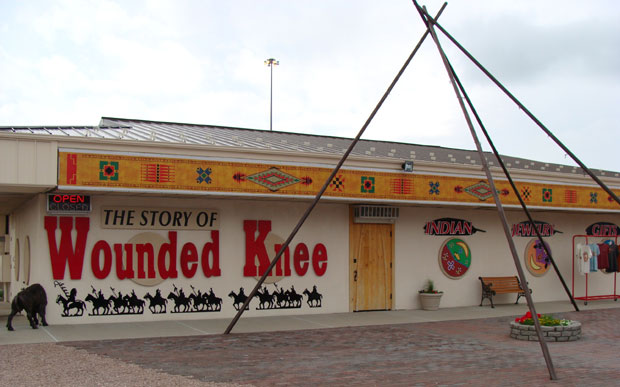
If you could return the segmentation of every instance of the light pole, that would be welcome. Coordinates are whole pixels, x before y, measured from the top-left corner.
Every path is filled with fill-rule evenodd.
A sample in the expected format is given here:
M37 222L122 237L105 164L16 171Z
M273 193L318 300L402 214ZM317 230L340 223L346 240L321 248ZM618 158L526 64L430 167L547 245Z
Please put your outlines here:
M270 67L270 132L272 129L272 103L273 97L272 99L273 93L273 67L277 65L279 65L279 61L274 58L269 58L264 61L265 64Z

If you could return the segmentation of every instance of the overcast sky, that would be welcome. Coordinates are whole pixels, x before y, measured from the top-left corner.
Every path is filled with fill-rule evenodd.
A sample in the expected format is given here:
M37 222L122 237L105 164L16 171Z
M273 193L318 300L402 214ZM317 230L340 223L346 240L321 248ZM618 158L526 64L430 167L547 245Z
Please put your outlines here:
M32 1L0 0L0 126L47 125L97 125L101 116L219 125L269 130L270 69L262 63L271 56L281 62L273 71L273 130L350 137L356 135L426 28L410 0L150 1ZM589 167L620 171L620 1L527 0L511 1L460 0L449 3L439 22ZM362 138L471 149L475 147L434 43L428 38ZM575 165L561 150L440 34L441 42L501 153L543 161ZM420 1L434 15L443 2L435 0Z

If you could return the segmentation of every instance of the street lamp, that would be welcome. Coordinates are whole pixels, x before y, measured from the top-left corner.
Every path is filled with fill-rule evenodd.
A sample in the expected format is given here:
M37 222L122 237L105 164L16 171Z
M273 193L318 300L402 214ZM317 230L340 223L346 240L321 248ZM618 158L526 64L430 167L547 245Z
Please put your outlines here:
M273 86L273 67L279 65L279 61L274 58L269 58L264 61L265 64L270 67L270 132L272 129L272 106Z

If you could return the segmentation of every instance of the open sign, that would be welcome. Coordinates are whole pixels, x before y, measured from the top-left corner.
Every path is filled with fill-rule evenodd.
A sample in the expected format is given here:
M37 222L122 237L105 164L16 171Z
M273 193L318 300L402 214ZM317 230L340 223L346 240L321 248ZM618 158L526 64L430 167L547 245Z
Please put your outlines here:
M86 213L91 211L91 200L90 195L74 194L47 194L47 213Z

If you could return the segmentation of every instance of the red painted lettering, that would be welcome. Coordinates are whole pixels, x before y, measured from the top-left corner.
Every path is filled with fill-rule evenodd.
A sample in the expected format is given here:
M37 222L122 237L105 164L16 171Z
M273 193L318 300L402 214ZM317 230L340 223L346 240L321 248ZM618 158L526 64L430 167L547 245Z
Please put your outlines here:
M473 225L469 222L461 222L463 223L463 227L464 233L461 235L472 235L473 233Z
M112 252L110 247L108 243L100 239L95 245L91 253L91 266L94 276L98 279L102 279L106 278L109 274L111 270L112 264ZM103 253L104 257L103 268L101 265L101 261L100 257L102 251Z
M442 221L440 225L441 234L444 235L449 235L450 229L450 223L446 221Z
M208 278L212 276L221 276L221 271L219 261L219 230L211 230L211 236L212 242L205 243L205 244L202 250L201 259L202 268L204 275ZM211 256L214 258L210 261L209 257Z
M145 278L146 275L144 267L144 255L147 254L148 274L148 278L156 278L155 266L154 249L151 243L144 244L136 244L137 259L138 263L137 266L138 274L138 278Z
M296 247L294 253L294 265L296 273L300 276L304 276L308 269L309 265L308 260L309 262L309 252L307 246L303 243L299 243Z
M278 261L275 266L275 276L291 276L290 259L290 250L288 246L287 247ZM282 244L274 244L275 255L279 252L282 247ZM284 266L284 272L283 274L282 266ZM269 273L272 274L274 273Z
M440 233L440 229L439 224L438 224L435 222L429 222L427 223L426 234L432 235L436 235Z
M312 260L313 270L317 276L323 276L327 269L327 252L326 248L322 243L318 243L313 249Z
M121 245L123 244L114 244L114 249L116 257L116 263L115 261L117 277L121 280L128 278L134 278L133 263L133 245L129 244ZM123 264L123 245L125 252L126 260Z
M73 280L81 279L85 250L86 241L89 229L89 218L85 217L75 217L75 224L77 232L75 247L73 244L71 234L73 223L73 217L60 217L60 246L58 247L56 240L56 230L59 217L47 216L44 219L44 224L47 234L52 269L53 279L58 280L64 279L65 272L65 268L68 262L70 278Z
M263 221L245 220L244 225L246 249L246 260L243 272L246 277L262 276L266 271L270 264L269 256L268 256L264 242L267 235L271 230L271 221ZM259 263L259 267L256 266L256 258L258 258ZM258 236L256 234L258 228Z
M176 261L177 239L177 231L168 231L168 237L171 243L166 243L162 244L158 254L158 269L161 279L173 278L178 278L178 273L176 269ZM166 268L166 255L169 255L168 266Z
M463 222L461 221L458 222L457 221L455 227L451 230L451 234L454 235L462 235L463 231Z
M180 261L181 270L183 274L186 278L192 278L195 274L197 270L198 253L196 247L193 243L186 243L182 248L181 252Z

